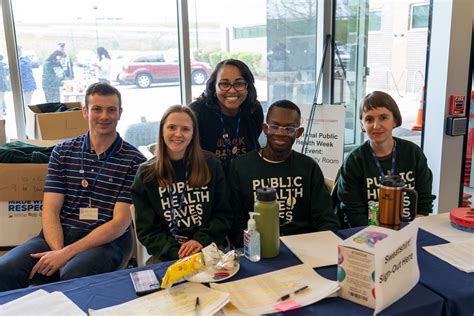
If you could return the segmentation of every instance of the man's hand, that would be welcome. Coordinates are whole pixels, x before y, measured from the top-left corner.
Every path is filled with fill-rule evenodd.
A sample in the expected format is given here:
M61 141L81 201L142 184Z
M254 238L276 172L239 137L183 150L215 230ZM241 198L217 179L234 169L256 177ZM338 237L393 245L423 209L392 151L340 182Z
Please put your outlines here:
M72 256L67 253L64 249L59 249L61 250L57 250L51 251L31 254L31 257L35 258L39 260L32 269L28 278L32 279L36 273L41 274L46 276L50 276L60 269L70 260Z
M200 243L195 240L190 240L182 244L178 252L178 255L180 259L184 257L189 256L196 253L200 251L203 247Z

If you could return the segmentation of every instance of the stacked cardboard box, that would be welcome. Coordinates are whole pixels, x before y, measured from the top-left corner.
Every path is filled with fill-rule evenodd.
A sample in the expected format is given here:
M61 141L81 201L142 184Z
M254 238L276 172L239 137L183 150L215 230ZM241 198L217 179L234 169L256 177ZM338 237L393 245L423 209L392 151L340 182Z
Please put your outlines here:
M6 247L19 245L39 233L41 229L41 218L44 183L47 173L47 163L30 163L26 164L0 163L0 247ZM56 141L24 141L38 146L51 146L55 145Z
M37 105L30 105L26 111L27 121L26 133L29 139L53 140L73 138L85 133L88 129L88 123L83 116L82 111L78 110L74 111L57 112L45 113L41 113ZM81 108L81 102L72 102L70 103L62 103L69 108Z

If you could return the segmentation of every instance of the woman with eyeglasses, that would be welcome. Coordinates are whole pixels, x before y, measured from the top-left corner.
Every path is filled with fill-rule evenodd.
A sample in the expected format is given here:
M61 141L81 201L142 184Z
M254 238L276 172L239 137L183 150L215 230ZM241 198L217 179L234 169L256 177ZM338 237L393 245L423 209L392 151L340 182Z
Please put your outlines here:
M155 157L140 166L131 189L131 193L136 213L136 229L138 238L152 256L148 263L155 263L161 261L172 260L185 257L196 253L213 242L220 246L228 245L225 238L231 225L232 215L227 197L226 184L221 164L217 158L210 153L201 150L195 115L190 108L186 106L177 105L171 107L166 111L161 120Z
M263 121L263 111L260 103L257 99L257 95L254 83L254 77L247 65L240 60L228 59L217 64L206 85L205 91L190 106L197 115L201 145L203 149L213 152L221 161L225 172L227 175L232 159L259 147L258 138L261 132L261 125Z
M270 106L267 114L266 121L263 125L263 131L267 138L267 143L264 148L255 150L234 160L231 165L229 176L231 200L231 205L235 214L235 218L230 235L231 242L237 247L243 246L242 232L249 218L248 212L253 211L254 200L257 189L263 187L271 187L276 189L280 221L280 235L287 235L299 234L325 230L335 231L340 227L333 210L329 192L324 182L324 177L320 168L314 159L293 150L292 147L295 142L303 133L304 129L301 125L301 112L297 105L288 100L280 100Z

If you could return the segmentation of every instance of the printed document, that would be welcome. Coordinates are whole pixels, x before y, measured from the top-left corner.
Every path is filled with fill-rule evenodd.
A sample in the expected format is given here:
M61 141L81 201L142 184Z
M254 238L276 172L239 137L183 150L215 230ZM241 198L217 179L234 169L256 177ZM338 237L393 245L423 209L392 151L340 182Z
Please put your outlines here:
M313 270L309 265L302 264L287 268L235 281L222 284L211 283L211 287L217 290L229 293L231 303L241 311L245 313L253 315L258 314L265 314L288 310L297 308L311 304L323 299L338 290L338 282L329 280L322 277Z
M279 237L289 249L304 263L314 268L332 265L336 265L338 262L338 245L343 240L330 231L321 231L323 232L318 232L286 236Z
M423 247L426 251L433 255L450 264L460 270L465 272L470 273L474 271L474 236L472 238L464 241L444 244L432 246L427 246Z
M86 314L65 295L61 292L57 292L49 293L43 290L39 290L2 305L0 305L0 315L4 316L31 315L56 315L85 316Z
M229 294L211 289L199 283L194 283L188 282L141 297L123 304L118 305L98 310L89 310L89 316L104 315L164 315L171 316L178 315L182 316L189 315L213 315L229 302ZM196 299L199 298L199 305L196 307Z

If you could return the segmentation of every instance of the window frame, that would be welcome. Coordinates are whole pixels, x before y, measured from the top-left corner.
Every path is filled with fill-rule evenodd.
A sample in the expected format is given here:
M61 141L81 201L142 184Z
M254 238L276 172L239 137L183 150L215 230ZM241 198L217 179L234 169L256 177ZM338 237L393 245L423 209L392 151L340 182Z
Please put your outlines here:
M371 33L380 33L382 29L382 9L380 8L376 8L378 9L370 9L369 12L369 19L368 32ZM371 30L370 27L371 14L377 12L381 15L379 15L380 20L379 29L375 30Z
M410 6L409 21L409 25L408 27L409 31L426 31L428 30L429 22L428 20L425 27L413 27L414 18L413 20L414 14L414 8L419 7L426 6L428 9L428 18L429 20L429 8L430 4L426 2L422 2L424 3L411 3Z

